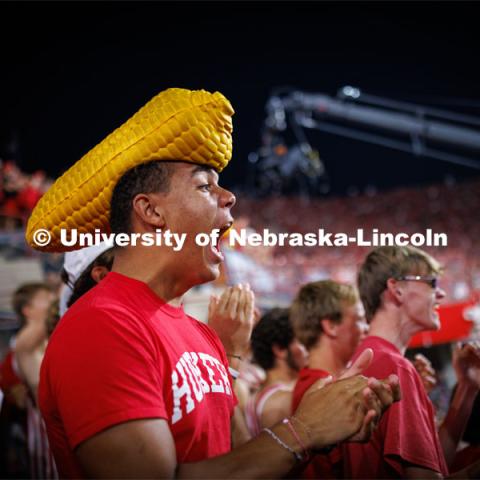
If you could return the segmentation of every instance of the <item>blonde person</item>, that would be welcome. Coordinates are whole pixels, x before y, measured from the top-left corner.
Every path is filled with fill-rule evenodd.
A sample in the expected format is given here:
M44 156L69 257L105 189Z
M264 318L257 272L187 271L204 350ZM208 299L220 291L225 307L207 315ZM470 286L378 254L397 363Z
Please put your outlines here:
M439 283L441 268L435 259L422 250L412 247L379 247L371 252L360 267L358 278L358 287L370 326L369 334L356 351L357 356L370 347L374 352L374 361L365 373L380 378L393 372L399 377L402 390L405 394L400 402L392 407L381 420L369 443L362 445L344 445L342 449L345 475L354 478L441 478L447 476L469 416L476 395L480 387L480 348L474 344L468 344L454 351L453 362L457 373L458 387L448 412L438 434L436 429L433 406L426 393L422 379L414 367L404 356L411 337L418 332L438 329L440 325L437 309L445 294ZM460 473L460 478L467 478L473 471Z
M325 378L331 375L338 376L343 372L350 361L359 343L365 336L368 331L368 327L363 306L360 301L358 293L353 286L328 280L312 282L302 286L293 301L290 311L290 317L296 337L308 349L308 363L299 373L292 397L291 409L295 411L311 385L321 378ZM330 478L341 475L340 452L336 449L326 454L316 456L301 475L305 478Z

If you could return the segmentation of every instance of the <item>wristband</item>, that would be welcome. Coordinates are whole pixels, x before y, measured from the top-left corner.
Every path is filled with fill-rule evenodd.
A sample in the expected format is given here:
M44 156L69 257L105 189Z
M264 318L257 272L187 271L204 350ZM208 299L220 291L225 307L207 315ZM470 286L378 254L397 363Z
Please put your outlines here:
M291 453L295 458L298 462L302 462L303 458L300 454L296 452L282 440L271 430L269 428L265 428L261 431L264 431L270 435L276 442Z
M313 448L313 453L318 454L328 455L331 451L337 447L337 444L331 444L333 445L328 445L319 449L314 449ZM311 437L310 433L310 429L301 421L296 417L293 415L289 418L291 419L295 419L295 421L299 423L305 430L310 439ZM311 457L312 451L312 450L308 450L310 451L306 451L310 454ZM291 420L289 420L292 424Z
M305 461L309 460L310 456L310 451L305 446L299 435L295 429L291 420L287 417L282 420L282 423L286 425L289 429L295 439L302 449L303 453L303 458Z
M231 367L228 368L228 369L231 376L235 381L239 376L240 374L240 372L236 370Z

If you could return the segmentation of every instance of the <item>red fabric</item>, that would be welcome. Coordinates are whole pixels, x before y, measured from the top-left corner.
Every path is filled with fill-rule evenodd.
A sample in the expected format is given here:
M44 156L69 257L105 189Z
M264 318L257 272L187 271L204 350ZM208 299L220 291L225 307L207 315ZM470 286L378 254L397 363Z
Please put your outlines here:
M27 185L24 189L20 191L17 197L17 204L22 208L28 211L32 211L36 204L42 196L41 192L31 185Z
M295 412L299 405L302 398L305 393L310 387L314 383L319 379L328 377L330 374L326 371L319 369L304 368L300 370L298 378L293 391L292 398L292 412Z
M363 444L345 443L342 448L346 478L405 478L405 463L409 463L447 475L448 471L444 456L435 427L433 406L426 394L420 378L414 367L399 351L393 344L379 337L368 336L357 349L354 359L366 348L371 348L374 352L373 364L363 372L364 375L382 379L393 373L399 377L402 394L402 399L390 407L383 416L369 443Z
M23 383L16 373L13 366L13 351L9 350L0 366L0 388L7 394L10 389L16 385Z
M223 454L230 450L230 420L236 400L234 396L225 353L217 336L209 327L186 315L182 308L176 308L161 301L145 283L111 272L103 281L74 304L62 319L51 337L42 366L39 390L39 404L46 423L50 443L61 477L83 477L72 450L82 442L109 427L132 419L151 418L162 418L168 421L175 443L178 462L192 462Z
M299 475L301 478L314 479L331 479L340 477L340 471L341 467L340 462L340 450L337 448L327 455L315 455L310 462ZM319 369L303 368L300 372L292 396L292 413L297 409L306 391L318 380L329 376L329 372Z
M8 197L3 201L2 210L2 214L6 216L17 217L21 216L21 208L18 202L16 195L15 197Z

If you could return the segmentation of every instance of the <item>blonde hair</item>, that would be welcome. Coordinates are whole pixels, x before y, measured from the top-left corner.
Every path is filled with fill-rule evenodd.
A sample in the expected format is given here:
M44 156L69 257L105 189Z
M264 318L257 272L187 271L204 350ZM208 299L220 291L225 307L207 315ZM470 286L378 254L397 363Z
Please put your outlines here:
M386 288L388 279L410 274L415 275L436 275L442 273L442 268L436 260L425 252L417 248L409 246L402 247L396 246L386 246L377 248L369 253L360 268L358 276L358 285L360 296L364 306L367 320L370 321L381 306L382 298L382 294Z
M327 319L337 323L341 323L342 311L346 305L354 305L359 299L357 291L352 285L342 284L329 280L309 283L303 286L299 291L292 304L290 311L290 318L295 334L299 341L305 345L307 349L313 347L316 343L323 331L320 320Z

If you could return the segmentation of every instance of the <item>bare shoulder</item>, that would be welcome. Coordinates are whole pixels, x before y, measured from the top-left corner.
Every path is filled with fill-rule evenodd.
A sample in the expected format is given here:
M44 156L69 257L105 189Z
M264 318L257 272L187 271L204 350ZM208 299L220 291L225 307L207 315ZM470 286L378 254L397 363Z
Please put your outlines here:
M275 392L269 397L265 403L265 407L275 408L283 405L287 402L291 402L293 391L290 387L285 389L279 390Z
M266 401L263 408L261 416L261 422L263 427L268 427L272 426L291 414L292 390L279 390L271 395Z
M38 346L39 340L42 340L42 330L35 325L27 325L18 332L15 341L15 345L14 350L16 354L28 353L34 349Z

